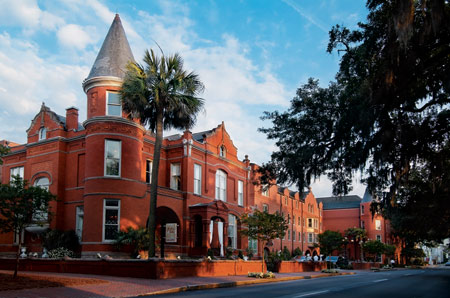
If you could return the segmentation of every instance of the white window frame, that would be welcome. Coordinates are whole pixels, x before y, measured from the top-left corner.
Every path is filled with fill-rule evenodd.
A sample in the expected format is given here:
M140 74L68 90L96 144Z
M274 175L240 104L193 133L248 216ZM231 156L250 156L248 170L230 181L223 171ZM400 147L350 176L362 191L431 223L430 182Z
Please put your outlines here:
M109 210L118 210L117 229L118 232L120 229L120 209L121 201L116 199L104 199L103 203L103 213L102 232L102 241L106 243L116 242L116 239L105 239L106 215L106 211ZM106 206L106 205L108 201L116 201L118 202L117 206Z
M38 141L40 141L46 139L46 133L47 131L45 127L41 127L39 130L38 135Z
M263 204L263 212L267 212L268 213L269 212L269 208L268 204Z
M122 142L121 140L105 139L104 154L104 176L111 177L120 177L121 175L121 156ZM119 169L118 170L118 174L116 175L108 174L107 171L107 160L109 159L118 160ZM117 143L119 144L119 148L118 157L114 157L110 158L107 157L108 149L108 144L110 144L111 143Z
M364 205L362 205L361 208L361 215L364 215L365 210L364 209Z
M146 183L149 184L151 183L152 165L152 160L148 159L146 161Z
M117 92L111 91L107 91L106 100L106 115L110 116L121 117L122 115L122 105L120 101L120 94ZM109 95L112 94L117 94L119 97L119 103L110 103L109 100ZM114 106L115 107L119 106L120 108L120 110L119 115L114 114L110 114L109 108L110 106Z
M379 219L375 220L375 229L379 231L381 230L381 220L377 220Z
M291 240L291 230L288 230L287 232L288 236L288 240Z
M14 180L13 179L13 176L15 176L19 175L21 179L24 179L24 166L18 166L20 167L16 167L10 168L10 181Z
M49 181L48 177L42 176L37 178L36 178L33 184L34 186L39 187L44 189L49 190L50 183L50 179ZM38 211L32 215L32 218L33 222L42 223L48 222L48 210L47 212L43 211ZM46 181L46 183L42 183L41 181Z
M237 249L237 218L235 215L231 214L229 214L228 217L228 237L231 238L231 246L229 242L227 245L233 249Z
M308 243L313 243L314 241L314 234L312 233L308 233Z
M381 235L377 234L376 236L376 240L381 242L382 240L382 239Z
M227 173L221 170L217 170L216 173L215 195L216 200L220 200L226 202L227 200Z
M171 163L170 168L170 188L173 190L181 190L181 163Z
M296 241L296 233L297 233L294 229L292 232L292 241Z
M269 185L267 184L265 184L261 186L261 194L264 196L268 197L269 195Z
M301 232L298 232L298 242L302 242L301 241L302 236L301 238Z
M201 195L202 175L202 166L199 164L194 164L194 194L199 195Z
M239 206L243 206L244 204L244 185L243 181L239 180L238 181L238 204Z
M308 218L308 228L313 228L313 219L312 218Z
M255 256L258 252L258 241L257 239L249 238L248 239L248 247L253 253Z
M75 230L80 242L82 241L82 237L84 218L84 206L82 205L80 206L76 206L76 221Z

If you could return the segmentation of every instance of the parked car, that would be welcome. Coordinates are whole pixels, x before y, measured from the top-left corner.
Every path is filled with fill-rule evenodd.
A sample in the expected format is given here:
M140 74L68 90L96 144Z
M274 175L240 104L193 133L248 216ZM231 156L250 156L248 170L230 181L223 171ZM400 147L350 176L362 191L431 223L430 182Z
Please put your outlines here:
M296 256L294 259L295 261L300 262L306 262L307 260L308 259L304 256Z
M450 261L449 261L445 263L445 266L450 266Z

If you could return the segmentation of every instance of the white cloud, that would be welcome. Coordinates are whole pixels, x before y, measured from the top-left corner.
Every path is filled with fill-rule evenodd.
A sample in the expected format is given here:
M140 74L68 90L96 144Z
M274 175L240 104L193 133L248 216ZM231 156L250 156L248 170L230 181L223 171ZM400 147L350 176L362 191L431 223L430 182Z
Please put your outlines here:
M59 42L64 46L70 48L75 48L82 51L85 47L89 44L94 42L89 35L81 26L73 24L69 24L62 27L58 30L57 35Z
M12 38L6 33L0 34L0 90L4 90L0 95L0 104L2 108L0 131L0 138L23 143L26 139L25 131L31 120L39 110L41 103L45 102L54 112L65 115L65 108L73 105L79 107L81 117L85 116L86 100L80 85L89 70L85 67L55 63L43 59L38 55L39 47L30 43Z
M23 27L25 33L32 33L41 28L47 30L55 30L57 26L64 23L63 19L48 12L43 11L40 9L36 0L16 0L12 1L4 0L0 0L0 25Z

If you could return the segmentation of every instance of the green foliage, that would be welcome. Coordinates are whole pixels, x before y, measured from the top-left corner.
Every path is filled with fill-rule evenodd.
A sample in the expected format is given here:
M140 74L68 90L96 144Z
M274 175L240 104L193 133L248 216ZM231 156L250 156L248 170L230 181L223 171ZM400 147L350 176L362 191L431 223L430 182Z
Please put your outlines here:
M319 243L320 250L323 255L327 256L331 255L334 250L339 250L342 245L343 241L343 239L342 235L338 232L327 230L322 233L318 235Z
M281 253L281 255L282 260L288 261L286 260L291 260L291 254L289 250L285 245Z
M64 247L60 247L58 248L53 249L49 251L48 252L49 258L55 258L74 257L74 252Z
M46 219L42 219L36 216L33 220L33 215L46 213L49 212L49 216L50 218L49 203L51 200L55 200L55 196L51 194L48 190L40 187L33 186L29 186L27 182L18 176L17 176L8 184L0 184L0 233L7 233L12 232L19 233L32 224L43 225L49 221Z
M249 260L253 258L254 252L253 254L253 250L248 247L246 249L246 254Z
M284 217L277 213L271 214L267 212L262 212L258 210L254 210L253 214L249 214L245 213L241 218L243 228L240 233L247 236L250 238L257 239L267 243L272 240L278 238L282 239L288 227L284 218Z
M378 255L380 255L384 253L385 249L385 245L381 242L377 240L370 240L366 242L362 245L364 252L368 253L372 257L373 261L376 261Z
M225 253L226 260L227 259L231 259L233 255L233 249L229 247L227 247Z
M238 258L243 259L244 257L242 250L238 250Z
M2 157L7 154L8 154L10 150L11 149L5 146L1 145L0 146L0 165L4 164L3 163L3 161Z
M152 50L146 50L144 57L145 66L133 62L128 65L124 80L120 91L123 109L131 119L139 119L142 125L147 126L155 133L154 157L152 167L151 185L158 186L158 181L160 156L164 129L189 129L195 124L197 115L203 108L204 100L196 96L205 89L197 74L183 70L183 59L178 55L157 57ZM155 240L157 197L157 187L150 187L150 202L148 226L150 236L149 257L155 257L156 238Z
M350 228L346 230L345 229L344 233L347 238L356 242L358 242L365 239L367 236L367 232L365 229L359 228Z
M150 237L147 229L142 227L137 229L131 228L133 227L129 227L124 231L122 230L118 232L117 239L115 242L116 247L120 249L124 245L131 245L133 248L132 256L134 257L138 255L140 251L145 251L149 249L150 243Z
M281 263L282 259L282 257L280 253L276 252L270 252L267 257L267 261L266 263L268 272L269 271L274 272L278 272L279 264Z
M384 249L383 253L388 257L393 257L395 253L396 250L396 246L394 245L386 244L384 245Z
M295 249L292 254L293 257L299 256L303 256L301 255L303 254L300 248L298 247L296 248Z
M353 30L337 25L331 29L327 52L335 50L342 54L336 80L325 87L319 87L318 81L311 79L298 89L287 112L265 112L263 119L272 121L271 127L261 129L269 139L275 140L279 149L272 154L271 161L261 167L261 173L271 173L265 179L276 177L279 183L296 183L300 191L310 184L313 178L326 174L333 182L333 194L338 195L346 194L350 191L353 175L362 169L364 180L370 191L381 199L378 209L385 209L385 214L392 222L397 233L408 235L410 242L435 239L440 240L450 236L449 221L449 194L450 117L450 2L445 0L425 1L389 1L367 0L369 12L366 22L358 24L359 29ZM413 179L417 172L425 179ZM418 227L417 222L424 223L424 228ZM418 228L417 235L412 228Z
M264 278L273 279L271 278L276 278L274 273L273 273L269 271L265 273L261 272L250 272L248 273L248 277Z
M44 247L49 251L59 248L65 248L72 251L78 251L80 247L79 239L74 230L62 231L58 230L54 230L48 229L42 236L42 242Z

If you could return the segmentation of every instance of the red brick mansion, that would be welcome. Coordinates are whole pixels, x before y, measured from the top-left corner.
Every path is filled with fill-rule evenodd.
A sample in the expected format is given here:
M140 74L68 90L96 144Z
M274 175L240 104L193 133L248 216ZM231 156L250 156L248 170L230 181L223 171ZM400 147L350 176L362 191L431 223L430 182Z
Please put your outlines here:
M1 183L9 183L11 175L20 175L31 184L46 187L58 197L58 201L51 202L52 220L45 227L35 226L27 228L23 235L0 234L0 252L15 252L21 236L29 250L41 251L39 234L47 228L63 230L75 230L81 241L83 255L112 251L117 231L129 227L145 227L149 212L150 180L155 139L152 133L138 123L130 120L124 115L118 94L127 62L134 59L119 17L117 14L89 74L82 84L87 100L87 119L81 124L78 119L79 111L74 107L67 108L65 116L59 115L43 104L27 131L27 142L23 144L9 143L11 152L3 158L4 163L1 167ZM346 227L360 226L361 222L365 222L365 227L374 224L383 241L387 238L384 220L378 229L378 221L364 217L370 210L361 200L345 210L323 208L330 204L326 199L318 202L311 191L304 193L293 192L286 188L275 186L264 188L254 184L256 177L254 171L257 165L251 163L247 156L242 160L238 160L236 148L223 122L211 130L193 133L189 131L166 137L162 145L158 189L157 232L165 241L165 252L176 255L205 256L209 248L216 248L223 253L227 247L244 250L248 247L260 256L264 250L279 250L286 246L291 251L300 248L304 253L314 255L319 253L315 245L318 234L327 229L343 231ZM240 235L240 218L243 213L256 209L272 212L281 212L286 218L289 228L284 238L276 240L271 247L263 247L257 242Z

